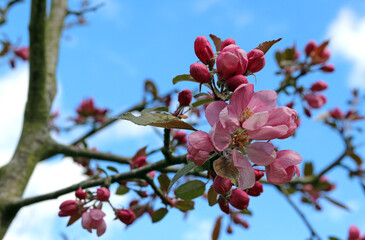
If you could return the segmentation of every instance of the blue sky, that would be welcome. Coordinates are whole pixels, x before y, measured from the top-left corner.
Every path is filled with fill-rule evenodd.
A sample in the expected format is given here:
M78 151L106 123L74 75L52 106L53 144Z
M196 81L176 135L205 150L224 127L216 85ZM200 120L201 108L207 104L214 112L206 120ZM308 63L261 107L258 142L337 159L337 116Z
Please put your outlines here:
M141 100L143 81L147 78L154 80L162 93L174 89L197 88L191 82L173 86L171 81L174 76L188 72L190 64L197 61L193 48L194 39L198 36L207 36L212 33L222 38L234 38L239 46L248 52L264 41L283 38L267 55L266 67L257 74L256 90L277 88L280 78L273 73L278 70L272 54L277 50L295 44L301 50L309 40L322 41L329 38L332 55L330 62L336 65L336 72L332 74L314 74L302 79L309 85L319 79L327 80L330 87L325 93L328 97L328 102L322 110L313 111L315 116L336 106L344 107L352 86L365 89L365 2L360 0L338 1L323 0L317 1L226 1L220 0L158 1L128 1L106 0L104 7L87 15L87 26L75 27L65 31L62 38L59 66L57 75L59 90L54 106L61 111L61 123L66 123L67 117L75 115L74 109L83 98L94 96L97 106L110 108L112 113L116 113ZM196 209L186 221L180 212L173 210L159 223L152 225L149 218L145 216L127 229L118 221L109 221L107 233L100 239L141 239L147 236L151 239L169 239L174 238L183 240L210 239L212 224L220 212L217 206L211 208L203 201L197 201ZM249 230L234 228L234 234L228 237L224 232L221 239L275 239L304 239L310 235L300 219L282 196L272 187L265 187L263 195L252 199L250 206L255 215L248 219L251 226ZM300 206L323 238L334 235L345 239L349 225L356 224L365 232L365 211L364 196L356 181L347 179L344 170L337 169L327 176L337 184L337 190L330 195L349 205L352 210L351 214L322 201L323 210L318 212L307 206ZM27 64L19 64L15 71L10 70L5 61L0 68L0 106L9 117L0 121L0 166L8 161L15 146L19 133L27 86ZM82 229L79 222L66 230L66 218L57 218L58 206L63 199L28 207L20 212L5 239L60 239L59 233L64 232L72 239L96 239L96 235ZM276 142L283 149L291 149L300 153L304 160L313 160L317 170L325 166L343 151L338 136L320 123L304 118L295 139ZM89 146L96 146L101 150L131 156L139 148L148 144L150 149L159 146L158 138L151 128L143 128L124 122L120 122L104 132L89 139ZM49 192L83 179L79 168L69 159L62 160L58 158L46 163L40 164L26 191L27 196ZM11 9L8 17L9 23L0 30L13 40L20 39L21 45L27 45L27 30L30 0ZM57 136L62 141L67 143L81 134L80 130L67 135ZM121 206L128 201L124 198L115 198ZM78 1L70 0L70 6L76 8ZM364 157L364 146L358 152ZM364 143L364 137L358 139L358 143ZM293 196L294 201L299 202L298 196ZM249 78L253 84L255 79Z

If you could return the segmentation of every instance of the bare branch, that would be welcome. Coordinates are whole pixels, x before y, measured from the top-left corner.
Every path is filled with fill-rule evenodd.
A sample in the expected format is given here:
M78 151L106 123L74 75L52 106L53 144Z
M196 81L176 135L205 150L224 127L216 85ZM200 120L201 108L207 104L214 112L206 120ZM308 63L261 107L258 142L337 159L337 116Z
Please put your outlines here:
M97 10L105 5L104 3L100 3L100 4L93 6L94 7L85 8L79 11L67 10L67 15L73 15L80 16L86 13L95 11Z
M19 3L24 1L22 0L12 0L10 1L9 1L5 7L0 9L0 26L4 24L6 21L6 16L8 11L14 4Z
M154 179L151 179L148 175L144 178L149 185L150 185L156 194L157 195L159 196L162 202L166 205L172 205L172 202L167 198L166 197L162 192L155 184L153 180Z

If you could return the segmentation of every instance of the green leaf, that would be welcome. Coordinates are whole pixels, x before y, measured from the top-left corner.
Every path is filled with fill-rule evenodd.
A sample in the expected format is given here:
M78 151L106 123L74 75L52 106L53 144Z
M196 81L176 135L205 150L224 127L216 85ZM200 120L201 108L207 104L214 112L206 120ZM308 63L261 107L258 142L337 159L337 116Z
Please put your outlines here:
M212 206L216 204L217 202L217 195L218 195L212 187L211 186L208 192L208 200L209 206Z
M116 173L119 173L117 169L115 167L111 166L107 166L107 169Z
M216 48L217 53L219 51L220 51L222 43L222 40L218 37L212 34L209 35L213 42Z
M160 188L166 193L168 192L168 188L171 182L171 181L167 175L166 173L163 173L159 175L158 180L160 184Z
M180 169L175 175L171 181L171 183L170 183L167 191L169 191L171 188L176 182L178 180L185 175L196 166L193 161L190 161L190 162Z
M205 189L205 183L199 180L192 180L194 181L190 181L183 184L176 189L175 192L176 197L183 199L188 200L196 198L200 196L204 193Z
M214 100L213 98L207 98L194 102L192 105L191 103L192 107L197 107L204 104L211 102L215 101Z
M152 216L152 222L155 223L163 219L163 217L167 214L168 210L165 208L160 208L160 209L154 212Z
M329 236L328 239L331 240L339 240L341 239L333 236Z
M227 161L226 159L222 158L220 158L213 162L213 167L215 171L219 176L230 179L232 183L236 186L238 186L239 172L237 168L235 166L233 162L234 161Z
M128 112L117 118L130 121L138 125L146 126L148 125L157 127L168 128L193 130L196 131L194 127L187 123L174 116L170 115L166 113L143 113L139 116L138 117L129 112Z
M167 112L169 111L168 107L154 107L150 108L147 108L142 110L141 113L157 112Z
M117 195L123 195L129 192L129 188L124 185L121 184L118 188L116 192Z
M313 166L312 162L306 162L304 168L304 176L312 176L313 174Z
M194 98L198 98L202 96L209 96L209 94L202 92L200 93L199 93L193 96Z
M193 79L190 75L191 74L181 74L183 75L179 75L173 78L173 83L174 85L179 82L184 81L189 81L199 83Z
M222 217L221 215L216 221L212 234L212 240L218 240L220 232L221 227L221 223Z
M349 211L350 209L346 206L344 204L340 203L337 201L327 196L324 196L325 199L337 206L344 209Z
M361 166L362 162L363 162L361 158L356 153L352 152L348 155L355 161L355 163L359 166Z
M146 92L150 92L153 96L155 100L156 99L158 98L158 91L156 86L152 81L148 80L147 81L146 79L144 88Z
M264 52L265 55L269 49L275 44L281 40L283 39L281 38L278 39L269 41L267 41L262 43L257 47L255 48L258 49Z
M242 214L243 214L247 215L252 216L252 212L251 211L247 209L244 209L239 212Z
M174 206L180 210L184 212L188 211L189 210L193 210L194 208L195 203L193 201L189 200L178 200L175 204Z

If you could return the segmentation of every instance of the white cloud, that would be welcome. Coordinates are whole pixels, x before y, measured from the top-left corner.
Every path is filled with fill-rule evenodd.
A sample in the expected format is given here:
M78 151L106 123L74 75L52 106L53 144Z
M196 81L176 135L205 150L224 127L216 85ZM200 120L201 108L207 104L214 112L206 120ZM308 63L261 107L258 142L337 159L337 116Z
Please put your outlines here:
M216 5L216 4L220 2L220 0L196 0L198 1L194 1L193 6L193 10L198 13L206 12L207 11L212 7Z
M28 68L22 65L0 77L0 108L3 116L0 119L0 130L1 134L0 141L0 166L6 164L10 159L15 149L17 143L20 136L23 119L23 114L27 97L28 85Z
M352 10L348 8L344 8L340 10L338 16L334 20L328 27L327 36L331 42L330 47L334 53L336 57L344 58L352 63L352 68L349 75L348 80L350 87L365 88L365 44L364 46L365 38L365 16L359 16Z

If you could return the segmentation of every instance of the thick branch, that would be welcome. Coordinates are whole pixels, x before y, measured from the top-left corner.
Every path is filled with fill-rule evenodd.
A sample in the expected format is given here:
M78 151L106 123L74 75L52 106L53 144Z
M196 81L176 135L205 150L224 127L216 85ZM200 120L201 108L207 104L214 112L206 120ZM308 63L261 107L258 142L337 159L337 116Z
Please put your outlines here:
M95 151L90 150L86 149L82 149L72 146L68 146L60 144L53 144L52 146L53 150L52 155L57 153L72 157L82 157L95 159L104 160L121 164L130 164L130 158L114 155L112 154Z
M55 199L65 194L75 191L81 187L83 189L103 185L106 179L104 178L97 179L87 180L56 191L51 193L46 194L34 197L27 198L16 202L7 206L8 208L17 209L39 202L45 201L46 200ZM136 178L144 178L146 174L150 172L150 171L159 170L166 168L167 166L184 163L186 162L186 155L181 155L183 156L174 157L172 162L167 162L165 159L145 166L140 168L134 169L128 172L123 173L114 175L109 178L111 183L119 182L119 181L131 179Z

